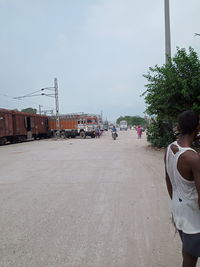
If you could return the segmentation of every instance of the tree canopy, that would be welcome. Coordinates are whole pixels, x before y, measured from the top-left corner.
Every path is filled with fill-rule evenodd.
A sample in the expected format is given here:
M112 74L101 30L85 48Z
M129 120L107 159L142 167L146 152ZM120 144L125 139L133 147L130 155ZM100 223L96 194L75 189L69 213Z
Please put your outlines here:
M177 48L177 52L175 56L166 64L161 67L157 66L149 68L148 74L143 76L147 79L148 83L146 86L147 90L142 94L146 96L145 97L145 101L147 105L147 114L152 115L156 115L161 118L165 118L173 120L177 117L178 114L185 110L191 109L195 111L200 112L200 62L197 53L190 46L188 54L185 49L181 49Z
M179 114L186 110L193 110L200 114L200 61L197 54L193 48L189 47L189 51L187 53L186 49L181 49L177 48L177 51L174 57L170 59L168 64L164 64L162 67L157 66L149 68L148 74L143 76L147 79L148 83L146 86L147 90L143 94L147 107L146 111L148 115L154 115L148 128L147 134L147 138L154 146L163 147L167 146L172 141L176 138L173 129L173 122L176 122Z
M37 113L37 109L35 109L30 107L28 108L22 109L21 112L31 113L32 114L36 114Z
M125 120L127 121L128 125L132 126L135 125L139 125L146 126L146 120L143 118L139 116L120 116L116 121L117 125L118 123L119 125L120 121Z

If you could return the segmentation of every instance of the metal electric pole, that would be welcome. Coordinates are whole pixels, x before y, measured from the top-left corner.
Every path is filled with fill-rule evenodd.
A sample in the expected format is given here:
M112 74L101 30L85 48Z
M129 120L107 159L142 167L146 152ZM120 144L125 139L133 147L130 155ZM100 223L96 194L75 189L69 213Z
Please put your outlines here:
M44 107L41 105L39 105L39 113L41 116L42 112L41 107Z
M58 91L58 83L57 78L54 78L54 86L52 87L46 87L28 94L23 96L15 97L13 98L16 99L21 99L27 97L43 96L46 96L55 98L56 117L56 127L57 135L59 136L60 125L59 114L59 108ZM42 114L42 111L41 109L42 105L39 105L39 113ZM46 110L44 111L47 115L47 112L53 113L52 110ZM50 93L46 93L46 91L51 91ZM42 94L41 92L42 90Z
M171 58L171 45L170 28L170 13L169 4L169 0L164 0L165 2L165 59L166 64L169 63L169 59Z
M59 107L58 92L58 82L56 77L54 80L55 95L55 99L56 115L56 130L58 131L60 128L59 113Z

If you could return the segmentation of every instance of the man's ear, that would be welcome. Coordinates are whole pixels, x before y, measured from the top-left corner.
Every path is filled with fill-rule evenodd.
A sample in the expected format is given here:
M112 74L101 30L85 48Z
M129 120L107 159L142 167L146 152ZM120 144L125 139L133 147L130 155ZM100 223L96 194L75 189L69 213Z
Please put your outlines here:
M196 135L197 137L200 131L200 125L198 125L198 127L196 129Z
M180 134L181 131L180 127L181 126L177 125L177 130Z

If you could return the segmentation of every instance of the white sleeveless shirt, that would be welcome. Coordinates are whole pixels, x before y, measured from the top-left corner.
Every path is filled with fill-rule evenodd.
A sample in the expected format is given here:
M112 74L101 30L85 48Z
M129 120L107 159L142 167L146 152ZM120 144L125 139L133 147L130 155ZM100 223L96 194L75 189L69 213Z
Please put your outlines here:
M182 177L177 168L178 159L183 153L189 150L196 152L196 151L189 147L180 147L176 141L170 144L167 149L166 160L166 169L171 182L173 191L172 204L172 212L174 221L176 226L178 230L182 230L184 233L191 234L200 233L200 211L198 203L198 195L196 187L194 181L189 181ZM174 154L171 148L172 144L176 145L179 151Z

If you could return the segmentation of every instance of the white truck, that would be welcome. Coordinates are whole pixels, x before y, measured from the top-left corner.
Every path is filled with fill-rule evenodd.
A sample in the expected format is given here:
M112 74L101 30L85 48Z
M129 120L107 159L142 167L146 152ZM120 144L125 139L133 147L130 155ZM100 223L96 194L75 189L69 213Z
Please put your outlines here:
M128 129L128 125L127 121L123 120L122 121L121 120L119 124L120 128L120 131L124 130L127 131Z

